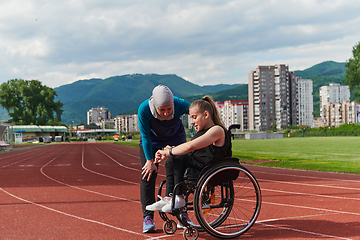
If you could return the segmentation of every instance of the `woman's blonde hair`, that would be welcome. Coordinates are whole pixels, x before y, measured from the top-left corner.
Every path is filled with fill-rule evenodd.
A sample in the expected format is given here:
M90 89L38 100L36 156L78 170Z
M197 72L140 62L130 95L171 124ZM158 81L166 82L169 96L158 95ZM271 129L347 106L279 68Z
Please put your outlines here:
M194 107L198 107L198 108L202 113L206 111L208 111L213 121L216 125L219 125L225 129L226 129L219 115L219 113L215 104L215 103L210 96L204 96L201 100L197 100L192 103L190 107L190 108Z

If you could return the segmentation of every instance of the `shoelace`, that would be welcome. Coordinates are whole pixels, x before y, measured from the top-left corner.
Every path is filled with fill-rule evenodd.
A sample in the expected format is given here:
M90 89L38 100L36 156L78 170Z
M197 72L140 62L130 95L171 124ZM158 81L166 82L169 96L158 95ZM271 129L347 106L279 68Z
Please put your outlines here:
M145 224L148 225L153 224L153 220L149 217L148 217L146 218L145 219Z
M166 198L162 198L159 194L158 197L157 195L158 199L161 199L159 201L163 200L164 199Z
M187 221L187 222L191 222L191 221L187 213L183 213L183 215Z

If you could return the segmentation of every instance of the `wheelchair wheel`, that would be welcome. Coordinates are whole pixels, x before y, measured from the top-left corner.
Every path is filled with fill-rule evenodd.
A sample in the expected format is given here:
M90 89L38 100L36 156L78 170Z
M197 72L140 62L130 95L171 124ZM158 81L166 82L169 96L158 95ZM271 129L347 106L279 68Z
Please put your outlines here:
M247 169L240 165L233 166L222 166L208 172L199 180L197 189L194 196L194 205L195 215L200 225L210 234L216 237L228 239L238 237L250 229L255 222L260 212L261 200L261 193L259 185L254 177ZM235 173L238 173L238 177L234 180L227 180L227 182L219 182L219 176L223 176Z
M177 225L175 221L173 220L168 220L170 221L165 221L163 225L163 231L167 234L173 234L175 233L177 229Z
M196 240L198 238L199 234L198 230L195 228L186 228L185 230L184 228L183 235L184 239L189 240Z

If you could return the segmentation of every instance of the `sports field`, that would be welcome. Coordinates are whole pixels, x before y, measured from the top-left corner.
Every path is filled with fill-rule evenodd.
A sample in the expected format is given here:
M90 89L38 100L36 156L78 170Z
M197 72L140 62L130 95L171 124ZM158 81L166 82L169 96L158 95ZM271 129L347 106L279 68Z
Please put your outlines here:
M255 164L259 165L300 169L352 173L360 173L360 157L359 153L360 141L360 137L308 137L306 138L294 138L272 139L250 140L237 140L233 141L233 155L241 160L250 164ZM263 160L278 160L276 161L261 161Z

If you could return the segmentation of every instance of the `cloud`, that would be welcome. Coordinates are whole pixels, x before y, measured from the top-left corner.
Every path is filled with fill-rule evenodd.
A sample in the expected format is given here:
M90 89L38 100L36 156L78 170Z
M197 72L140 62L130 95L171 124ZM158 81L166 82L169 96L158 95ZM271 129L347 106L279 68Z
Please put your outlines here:
M161 0L147 1L94 1L66 0L62 1L22 0L13 1L0 1L0 51L4 54L0 56L1 83L12 78L37 79L52 88L81 79L95 78L104 78L116 75L140 73L176 74L198 85L224 83L247 83L247 74L259 65L285 63L293 70L303 69L326 60L345 62L350 56L352 48L360 39L360 33L353 28L360 25L359 15L360 3L348 0L336 1L296 0L244 1L238 0L165 1Z

